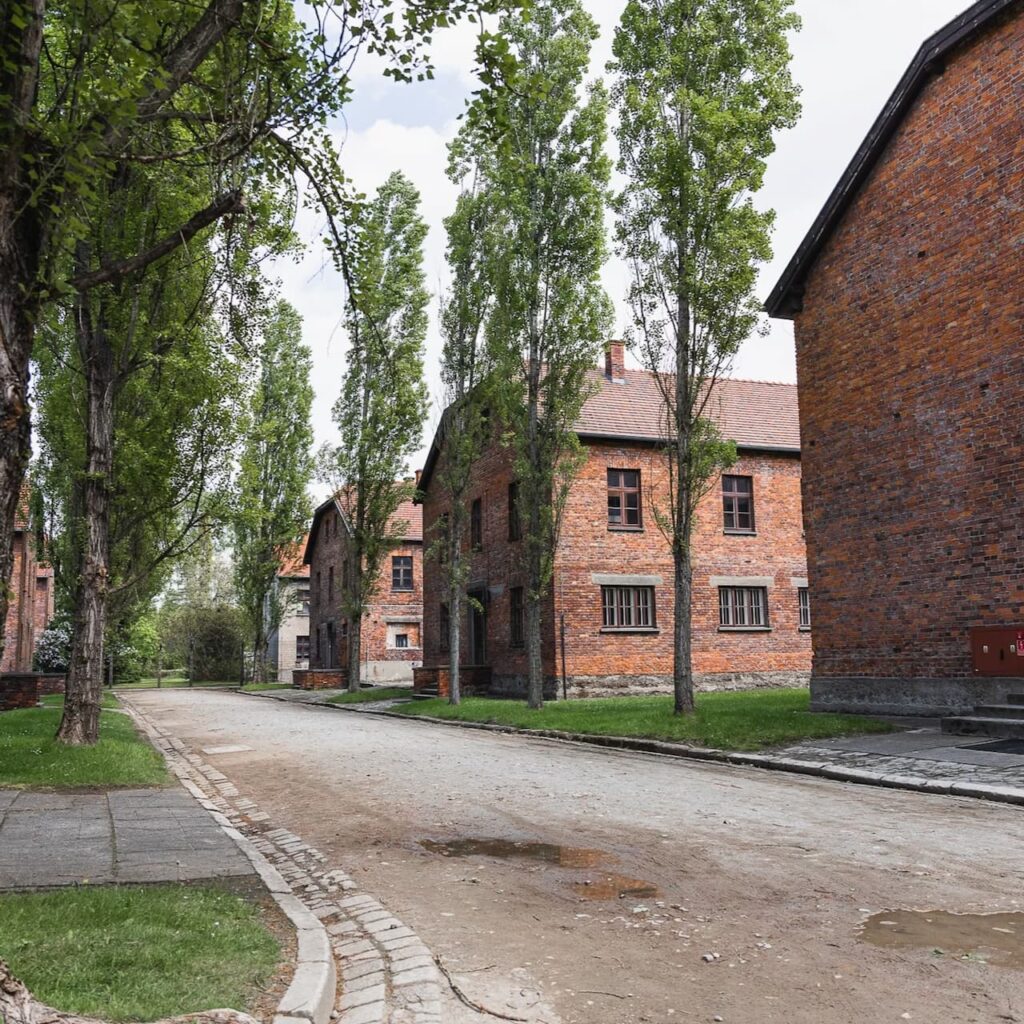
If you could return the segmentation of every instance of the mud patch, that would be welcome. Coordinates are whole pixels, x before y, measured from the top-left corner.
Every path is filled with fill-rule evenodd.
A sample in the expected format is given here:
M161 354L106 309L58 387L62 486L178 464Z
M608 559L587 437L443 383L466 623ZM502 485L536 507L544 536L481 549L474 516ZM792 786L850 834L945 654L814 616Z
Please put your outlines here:
M980 960L995 965L1019 970L1024 969L1024 913L1001 913L985 915L957 914L943 911L927 912L900 910L875 915L864 922L859 936L863 941L887 949L919 948L932 950L938 955L949 955Z
M600 901L624 898L653 898L659 895L658 887L648 882L617 874L604 873L597 877L572 884L572 890L585 899Z
M429 852L446 857L463 857L482 856L505 860L521 859L540 862L561 868L578 869L595 868L618 863L617 858L601 850L558 845L532 841L517 841L494 838L467 838L447 841L421 840L419 845ZM600 871L570 884L574 892L584 899L600 901L631 897L652 898L659 894L658 887L651 883L612 872Z

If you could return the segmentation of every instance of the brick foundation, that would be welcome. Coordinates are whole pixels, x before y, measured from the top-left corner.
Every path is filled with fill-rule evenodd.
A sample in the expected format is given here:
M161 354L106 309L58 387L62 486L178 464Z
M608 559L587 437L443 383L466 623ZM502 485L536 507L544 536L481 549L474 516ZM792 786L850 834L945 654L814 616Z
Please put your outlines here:
M308 669L308 670L293 670L293 687L301 690L344 689L347 685L347 673L340 669Z
M0 677L0 711L37 707L39 702L40 692L40 675L32 673L2 673Z

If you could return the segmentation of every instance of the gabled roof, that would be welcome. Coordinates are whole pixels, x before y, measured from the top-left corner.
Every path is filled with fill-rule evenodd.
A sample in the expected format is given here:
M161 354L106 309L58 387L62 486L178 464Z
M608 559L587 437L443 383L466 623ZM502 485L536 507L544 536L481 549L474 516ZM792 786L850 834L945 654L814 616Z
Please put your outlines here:
M707 410L725 438L734 441L740 450L800 454L799 414L796 385L723 378L716 382ZM626 370L622 381L612 381L596 368L589 376L595 390L584 406L574 428L581 439L631 441L656 444L666 440L663 399L654 375L647 370ZM446 417L442 416L420 479L421 492L428 488L441 448Z
M857 196L919 95L931 78L944 72L946 57L955 49L990 27L997 18L1021 4L1023 0L980 0L928 39L921 47L778 282L765 303L765 309L772 317L790 319L801 310L805 282L818 257L850 206Z
M408 500L401 503L390 519L391 532L402 541L408 543L422 543L423 538L422 521L422 508ZM309 533L306 538L303 562L307 567L311 562L314 548L324 514L331 509L337 510L347 527L347 508L344 496L339 493L328 499L315 510Z
M794 452L800 452L799 418L796 385L723 378L716 382L707 410L724 437L734 441L739 449ZM658 443L666 439L663 398L654 375L644 370L626 370L623 382L614 382L595 370L591 379L599 385L598 390L586 401L576 425L577 434L582 438L630 440Z
M309 577L309 567L304 561L304 554L309 538L308 533L302 540L291 545L281 552L278 576L284 578L292 578Z

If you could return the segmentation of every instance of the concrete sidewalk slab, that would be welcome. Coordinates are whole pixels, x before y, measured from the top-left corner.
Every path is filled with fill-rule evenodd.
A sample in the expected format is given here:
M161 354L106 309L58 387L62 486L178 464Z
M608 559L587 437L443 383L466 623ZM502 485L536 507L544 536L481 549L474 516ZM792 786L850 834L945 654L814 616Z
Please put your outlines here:
M91 884L140 882L185 881L250 875L253 867L207 812L181 789L154 789L75 794L56 794L0 790L0 890L76 884L88 880Z

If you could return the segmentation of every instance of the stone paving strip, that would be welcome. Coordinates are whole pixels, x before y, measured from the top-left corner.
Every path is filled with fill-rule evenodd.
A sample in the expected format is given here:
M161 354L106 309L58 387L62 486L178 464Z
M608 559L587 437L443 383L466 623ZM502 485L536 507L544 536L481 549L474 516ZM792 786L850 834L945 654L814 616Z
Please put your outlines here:
M651 739L580 734L551 730L532 730L497 724L448 720L422 715L395 714L390 708L404 700L343 705L328 703L314 693L297 702L355 714L366 714L443 726L503 733L550 741L569 742L656 755L780 771L843 782L1024 805L1024 756L988 752L981 748L992 738L944 736L936 727L826 741L812 741L761 753L731 752ZM289 700L288 691L242 694L266 699Z
M283 998L272 1024L324 1024L331 1019L337 1024L440 1024L442 1017L442 979L430 950L410 928L372 897L362 892L346 872L326 866L324 855L284 828L276 828L254 802L242 797L226 777L127 702L130 711L166 758L169 769L240 846L298 932L298 964L293 982Z

